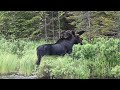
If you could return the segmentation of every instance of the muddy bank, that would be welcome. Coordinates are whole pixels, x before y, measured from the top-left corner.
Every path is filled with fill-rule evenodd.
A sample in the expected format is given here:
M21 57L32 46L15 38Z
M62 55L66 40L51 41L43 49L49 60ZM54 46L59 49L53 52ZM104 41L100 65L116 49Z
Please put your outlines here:
M29 76L15 75L3 75L5 76L0 76L0 79L52 79L54 78L46 77L45 76L40 78L39 78L35 75ZM95 77L91 77L88 79L120 79L120 77L115 77L117 78L113 77L97 77L93 76Z
M38 79L36 75L32 76L27 76L15 75L7 75L3 76L0 76L0 79Z

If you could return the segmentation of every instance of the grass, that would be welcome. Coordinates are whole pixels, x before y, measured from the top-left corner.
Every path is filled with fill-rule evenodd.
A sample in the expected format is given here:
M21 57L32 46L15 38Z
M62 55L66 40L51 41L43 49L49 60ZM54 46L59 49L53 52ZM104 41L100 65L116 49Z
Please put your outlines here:
M42 58L41 64L36 72L35 67L35 63L37 59L36 54L36 49L39 45L47 43L48 42L42 41L44 40L38 42L25 40L7 40L3 38L0 38L0 73L1 75L10 74L20 74L26 76L32 75L35 74L39 77L37 78L51 78L56 79L60 78L65 79L88 79L92 77L102 78L111 77L116 77L114 78L120 77L120 69L119 71L120 65L120 40L118 39L98 38L94 41L91 43L85 40L83 41L84 45L74 45L73 49L73 53L69 56L70 55L60 56L46 56Z

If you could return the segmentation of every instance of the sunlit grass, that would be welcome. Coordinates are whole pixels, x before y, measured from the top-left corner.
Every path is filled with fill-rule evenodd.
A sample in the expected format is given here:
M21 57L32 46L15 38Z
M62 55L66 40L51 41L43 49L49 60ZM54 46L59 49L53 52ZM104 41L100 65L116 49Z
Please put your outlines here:
M18 55L15 55L7 53L2 53L0 56L0 72L1 74L5 74L16 73L18 70L19 66L19 62L17 56Z
M27 76L35 74L40 78L45 77L54 78L73 79L87 79L93 76L98 77L116 76L120 76L118 73L120 73L118 69L120 65L120 52L119 48L120 40L118 39L109 39L99 38L93 43L90 44L89 42L85 41L84 45L75 45L73 48L73 52L71 55L59 56L44 56L41 61L41 64L37 70L36 72L35 63L37 59L36 50L36 49L38 46L49 42L42 41L44 40L38 42L32 41L26 41L22 40L16 41L9 41L2 38L0 40L0 73L1 75L10 74L18 74L22 75Z

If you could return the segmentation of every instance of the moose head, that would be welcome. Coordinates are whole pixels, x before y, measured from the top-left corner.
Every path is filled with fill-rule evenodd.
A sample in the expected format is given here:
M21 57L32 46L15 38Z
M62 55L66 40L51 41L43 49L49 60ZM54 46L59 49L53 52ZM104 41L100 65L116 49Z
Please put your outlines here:
M83 45L82 41L83 39L79 36L81 35L85 32L87 31L78 31L68 30L63 32L62 33L62 38L70 39L70 38L74 39L75 43L73 44L78 44L79 42L82 46Z

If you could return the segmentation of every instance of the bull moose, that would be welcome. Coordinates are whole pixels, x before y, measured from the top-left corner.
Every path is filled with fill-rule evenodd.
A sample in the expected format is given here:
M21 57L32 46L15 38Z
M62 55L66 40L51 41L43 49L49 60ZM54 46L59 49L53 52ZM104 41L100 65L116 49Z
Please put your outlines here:
M64 34L64 35L68 36L66 37L67 38L63 37L56 42L57 43L51 44L45 44L37 47L37 56L38 60L36 61L36 65L40 65L41 58L45 55L64 55L68 53L69 54L73 53L72 52L72 48L74 44L79 44L79 42L82 46L82 41L83 39L78 36L82 35L85 31L81 31L77 32L68 30L69 31L65 31Z

